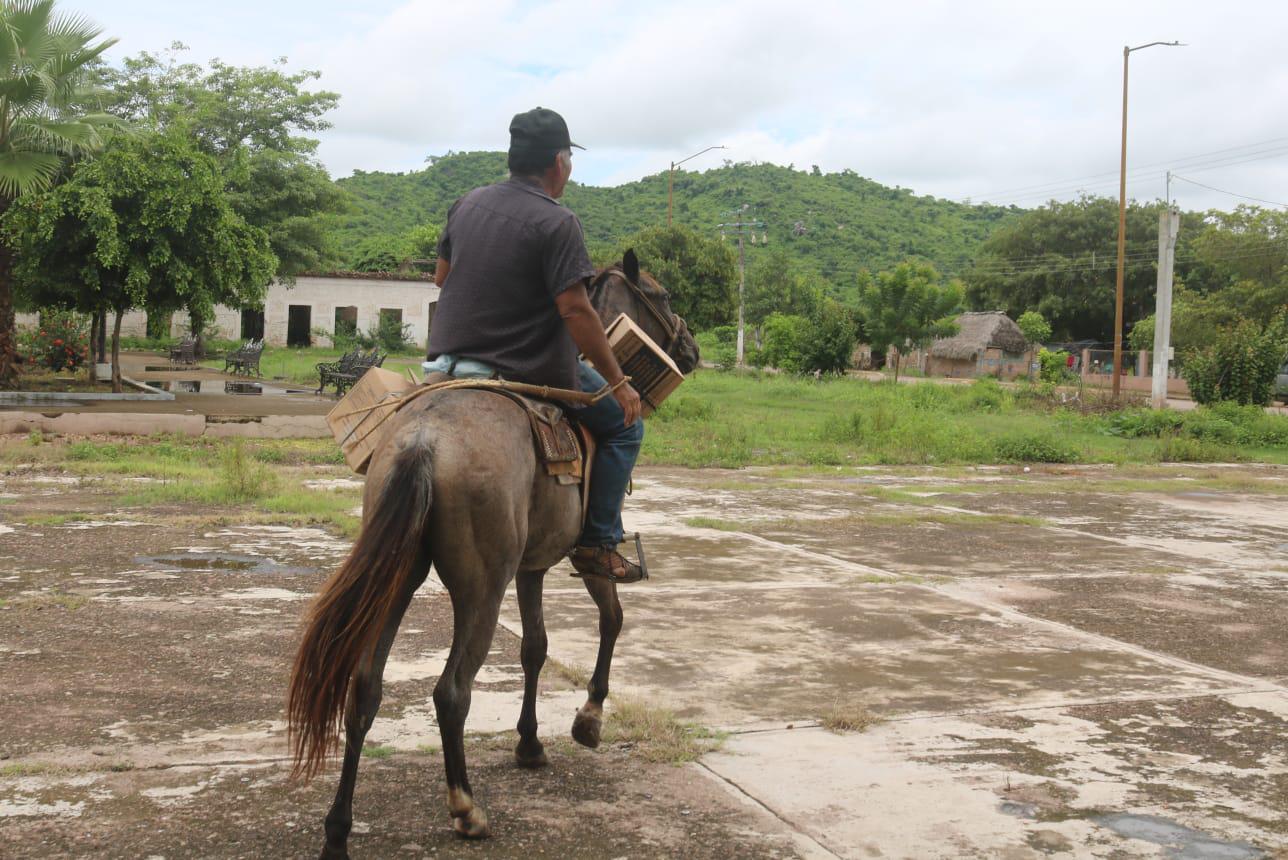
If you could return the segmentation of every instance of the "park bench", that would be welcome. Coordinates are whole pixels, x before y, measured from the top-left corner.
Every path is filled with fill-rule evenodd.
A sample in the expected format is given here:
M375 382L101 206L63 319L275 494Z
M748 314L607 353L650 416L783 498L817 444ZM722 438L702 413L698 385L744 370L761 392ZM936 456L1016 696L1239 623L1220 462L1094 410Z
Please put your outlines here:
M260 376L260 361L264 347L263 339L253 339L243 346L226 354L224 372L243 373L256 376Z
M172 366L179 365L190 366L196 363L195 352L196 343L195 339L189 336L183 338L180 343L171 347L169 353L169 361Z
M327 385L334 385L339 397L372 367L380 367L387 356L374 349L368 353L356 352L348 353L337 362L328 365L318 364L320 382L317 393L321 394Z

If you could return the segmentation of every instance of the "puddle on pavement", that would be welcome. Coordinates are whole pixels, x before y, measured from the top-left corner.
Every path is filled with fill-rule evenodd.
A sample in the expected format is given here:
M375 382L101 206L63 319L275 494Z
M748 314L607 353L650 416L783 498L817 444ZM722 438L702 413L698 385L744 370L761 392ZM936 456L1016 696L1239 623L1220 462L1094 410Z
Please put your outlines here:
M140 557L135 558L135 562L155 565L163 568L198 571L267 574L291 574L304 572L303 568L293 567L281 564L268 558L231 553L209 552L202 551L179 555Z
M1091 819L1123 837L1145 841L1165 847L1165 856L1179 860L1254 860L1265 856L1261 850L1251 845L1221 840L1161 817L1123 813L1100 816Z

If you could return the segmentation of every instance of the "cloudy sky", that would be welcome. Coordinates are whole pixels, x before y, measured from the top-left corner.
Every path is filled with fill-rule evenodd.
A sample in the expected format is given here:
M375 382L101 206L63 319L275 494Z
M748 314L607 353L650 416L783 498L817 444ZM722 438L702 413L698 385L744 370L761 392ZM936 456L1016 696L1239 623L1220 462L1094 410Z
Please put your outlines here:
M608 186L665 171L671 163L713 144L727 146L686 163L687 170L719 166L723 158L852 170L881 182L947 198L1031 205L1079 193L1117 194L1123 46L1180 39L1187 47L1156 47L1131 55L1128 195L1146 200L1164 196L1166 170L1180 174L1172 193L1186 208L1233 207L1245 195L1288 205L1288 3L1155 0L841 2L830 0L707 2L537 0L321 0L223 1L61 0L61 8L88 15L119 41L110 59L183 41L192 59L262 65L285 55L291 67L321 70L321 85L343 96L319 153L331 172L418 170L427 156L452 150L505 149L510 115L539 104L561 111L586 152L576 154L575 179Z

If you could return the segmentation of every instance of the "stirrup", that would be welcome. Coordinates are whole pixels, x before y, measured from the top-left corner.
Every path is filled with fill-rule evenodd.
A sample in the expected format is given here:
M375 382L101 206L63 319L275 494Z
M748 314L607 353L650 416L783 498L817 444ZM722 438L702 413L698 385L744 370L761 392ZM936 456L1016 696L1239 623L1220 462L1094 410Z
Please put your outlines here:
M638 563L633 563L621 555L622 560L628 565L625 576L619 577L612 574L610 565L610 572L590 571L584 571L577 569L574 562L574 571L569 575L578 578L599 578L606 579L618 584L628 584L648 579L649 575L639 532L632 535L636 548ZM619 555L612 545L595 548L596 552L604 552ZM631 576L630 565L639 568L639 576ZM575 547L569 555L570 561L582 547ZM617 546L626 541L622 540Z

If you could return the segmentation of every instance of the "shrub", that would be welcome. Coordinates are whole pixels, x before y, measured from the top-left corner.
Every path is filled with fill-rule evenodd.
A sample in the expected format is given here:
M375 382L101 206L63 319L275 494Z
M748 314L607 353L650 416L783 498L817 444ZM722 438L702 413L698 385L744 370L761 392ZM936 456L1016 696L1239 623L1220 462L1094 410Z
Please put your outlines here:
M969 388L966 400L968 410L994 413L1003 411L1008 403L1008 395L995 378L987 377L979 377Z
M1075 463L1081 459L1080 452L1067 443L1050 433L1025 433L1006 436L997 439L994 444L997 460L1007 462Z
M1186 420L1181 413L1170 410L1155 410L1129 409L1113 415L1108 418L1106 430L1109 434L1127 438L1158 437L1180 431Z
M1272 399L1276 374L1288 351L1288 320L1281 314L1263 327L1248 319L1220 331L1211 345L1202 349L1188 351L1184 356L1182 373L1195 400L1202 405L1229 400L1240 404L1267 405Z
M1052 351L1044 348L1039 350L1038 356L1040 368L1039 375L1043 382L1058 384L1068 379L1071 374L1068 369L1068 363L1069 353L1062 351Z
M83 366L89 359L88 343L89 339L88 321L82 316L69 311L42 311L40 325L22 332L19 347L36 363L53 371L74 370Z

